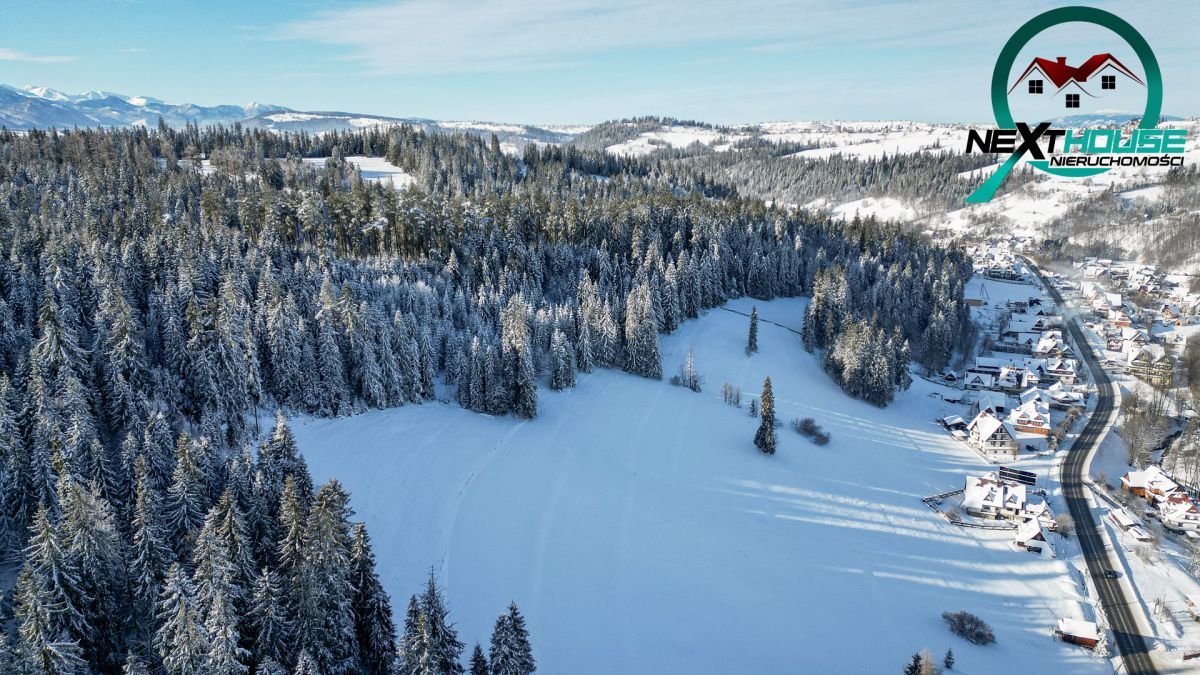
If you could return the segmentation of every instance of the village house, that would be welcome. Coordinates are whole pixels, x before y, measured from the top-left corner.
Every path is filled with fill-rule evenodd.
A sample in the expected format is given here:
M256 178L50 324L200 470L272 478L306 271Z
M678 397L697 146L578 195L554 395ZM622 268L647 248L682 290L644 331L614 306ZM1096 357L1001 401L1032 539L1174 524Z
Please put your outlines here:
M1061 618L1057 624L1055 635L1065 642L1075 644L1093 649L1099 644L1100 634L1094 622L1077 619Z
M1065 385L1074 385L1077 377L1077 369L1075 360L1064 358L1059 358L1048 361L1045 368L1045 372L1047 377Z
M1072 407L1081 407L1085 405L1085 397L1084 393L1075 390L1062 381L1058 381L1048 387L1045 391L1046 396L1050 399L1049 403L1051 408L1066 410Z
M970 414L972 418L983 412L989 412L998 417L1006 415L1010 407L1008 402L1010 398L1005 393L996 391L982 391L974 395L974 401L970 408Z
M1170 494L1158 504L1160 518L1164 526L1169 530L1177 532L1194 531L1200 530L1200 510L1184 491L1181 490Z
M1022 391L1030 387L1035 386L1040 382L1040 378L1034 373L1026 368L1013 366L1003 366L995 381L995 387L1006 391L1013 392Z
M1042 398L1037 389L1031 389L1021 394L1022 403L1010 413L1007 422L1018 431L1032 433L1044 436L1049 436L1052 427L1048 404Z
M1073 350L1069 344L1063 340L1061 333L1058 331L1050 331L1043 334L1041 338L1033 348L1032 353L1035 357L1052 357L1056 358L1069 357L1073 356Z
M1121 479L1121 489L1144 498L1152 502L1160 499L1164 499L1169 495L1181 490L1180 486L1168 476L1156 465L1152 465L1143 470L1127 472Z
M982 411L968 425L969 442L974 447L988 456L1016 456L1019 448L1014 432L998 416L986 411Z
M1126 368L1126 372L1150 384L1157 386L1168 386L1172 383L1174 370L1174 361L1159 344L1150 344L1130 353Z
M1029 501L1025 485L997 478L996 473L988 473L982 476L966 476L964 485L962 508L970 516L990 519L1033 520L1050 522L1046 504L1039 500Z
M1033 553L1055 557L1053 546L1048 542L1038 519L1032 517L1017 527L1014 544L1020 549Z
M994 376L990 374L975 372L968 372L964 379L964 388L971 390L987 390L992 389L994 382Z

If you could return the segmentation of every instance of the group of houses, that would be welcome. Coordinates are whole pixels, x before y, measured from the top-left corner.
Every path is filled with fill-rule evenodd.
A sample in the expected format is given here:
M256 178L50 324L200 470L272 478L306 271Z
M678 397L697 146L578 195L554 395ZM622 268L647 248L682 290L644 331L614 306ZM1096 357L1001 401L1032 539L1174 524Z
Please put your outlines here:
M957 424L943 423L958 437L986 456L993 460L1016 457L1023 445L1040 445L1053 431L1051 409L1064 410L1085 405L1086 390L1077 384L1079 366L1073 347L1062 331L1062 318L1055 314L1049 301L1038 295L1022 300L1009 300L1002 310L1006 313L990 356L978 356L962 376L962 387L973 392L975 401L968 421ZM1021 442L1022 434L1034 436L1030 442Z
M1044 533L1055 528L1055 523L1045 501L1031 496L1027 485L1001 478L995 473L988 473L981 476L966 476L961 509L968 515L977 518L996 520L1011 520L1019 522L1015 531L1014 544L1018 549L1041 555L1054 556L1054 550Z
M1117 363L1127 373L1155 386L1171 386L1174 377L1175 361L1163 345L1154 341L1150 333L1139 326L1150 321L1143 316L1146 312L1122 300L1121 294L1106 291L1098 284L1085 284L1082 289L1083 296L1098 318L1105 318L1105 342L1109 361ZM1179 307L1165 302L1153 313L1165 317L1181 317Z
M988 279L1005 282L1024 283L1031 283L1031 276L1017 257L1012 246L1005 242L970 247L968 252L971 256L974 267L980 275Z
M1157 517L1168 531L1184 533L1200 531L1200 510L1184 488L1177 483L1158 466L1152 465L1144 469L1127 472L1121 479L1121 489L1141 497L1157 510Z

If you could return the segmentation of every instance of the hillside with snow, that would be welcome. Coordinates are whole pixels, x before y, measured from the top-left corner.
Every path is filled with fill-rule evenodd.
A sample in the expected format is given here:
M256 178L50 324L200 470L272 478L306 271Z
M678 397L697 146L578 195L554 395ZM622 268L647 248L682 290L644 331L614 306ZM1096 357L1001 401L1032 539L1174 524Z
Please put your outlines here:
M1106 661L1048 637L1058 616L1083 616L1083 596L1066 562L1016 551L1009 532L954 528L921 503L921 497L961 487L965 475L986 470L986 462L944 432L933 420L956 409L933 395L942 389L921 379L883 410L843 395L788 328L801 324L805 299L760 302L760 353L745 356L747 317L718 307L662 339L664 370L674 371L691 345L704 380L703 394L608 369L581 375L576 390L540 392L536 421L479 415L439 402L371 412L345 419L297 419L292 428L317 481L336 476L352 491L355 516L367 522L379 552L379 571L395 607L401 607L431 566L443 582L463 641L487 641L494 609L515 599L527 616L541 673L891 672L922 646L939 655L952 646L961 672L1106 673ZM757 423L745 407L766 376L772 377L780 427L778 454L763 456L751 443ZM995 628L997 645L972 646L948 632L939 614L960 608L977 613ZM815 445L785 426L794 417L812 417L833 436L828 446ZM719 391L726 381L747 393L741 409L724 404ZM751 300L732 301L727 308L748 313Z

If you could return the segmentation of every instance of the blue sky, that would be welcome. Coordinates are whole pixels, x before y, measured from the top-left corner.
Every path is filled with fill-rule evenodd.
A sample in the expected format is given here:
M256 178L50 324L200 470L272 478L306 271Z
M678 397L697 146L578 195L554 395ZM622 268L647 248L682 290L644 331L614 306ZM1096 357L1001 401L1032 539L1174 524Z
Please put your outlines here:
M979 121L989 118L988 81L996 54L1013 30L1033 15L1058 5L1024 0L980 3L962 1L646 0L403 0L380 2L256 1L156 2L90 0L83 2L33 4L7 10L0 40L0 83L44 85L72 93L98 89L204 104L266 102L307 110L339 110L400 116L544 123L586 123L652 113L726 123L794 119L920 119L934 121ZM1143 2L1086 2L1113 11L1134 25L1153 46L1164 72L1166 114L1200 114L1200 52L1194 33L1200 22L1200 2ZM1096 51L1118 51L1121 42L1065 26L1033 45L1080 62Z

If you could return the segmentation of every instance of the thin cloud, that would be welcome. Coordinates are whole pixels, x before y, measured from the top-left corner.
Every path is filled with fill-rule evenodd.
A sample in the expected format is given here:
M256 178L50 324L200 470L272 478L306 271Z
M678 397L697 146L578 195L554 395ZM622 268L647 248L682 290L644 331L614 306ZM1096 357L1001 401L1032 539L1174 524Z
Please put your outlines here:
M139 54L147 52L147 49L143 48L133 47L129 47L116 50L118 53L129 54Z
M9 48L0 47L0 61L5 61L46 64L71 62L77 60L75 56L49 55L33 55Z
M539 70L602 53L706 45L784 43L768 50L788 51L800 44L843 51L892 43L944 44L978 37L965 29L960 3L946 0L922 4L910 1L884 3L860 1L831 5L810 0L745 0L737 4L722 0L576 0L550 4L537 0L395 0L384 3L322 12L303 20L286 23L267 33L268 39L301 41L345 48L345 58L377 74L493 72Z

